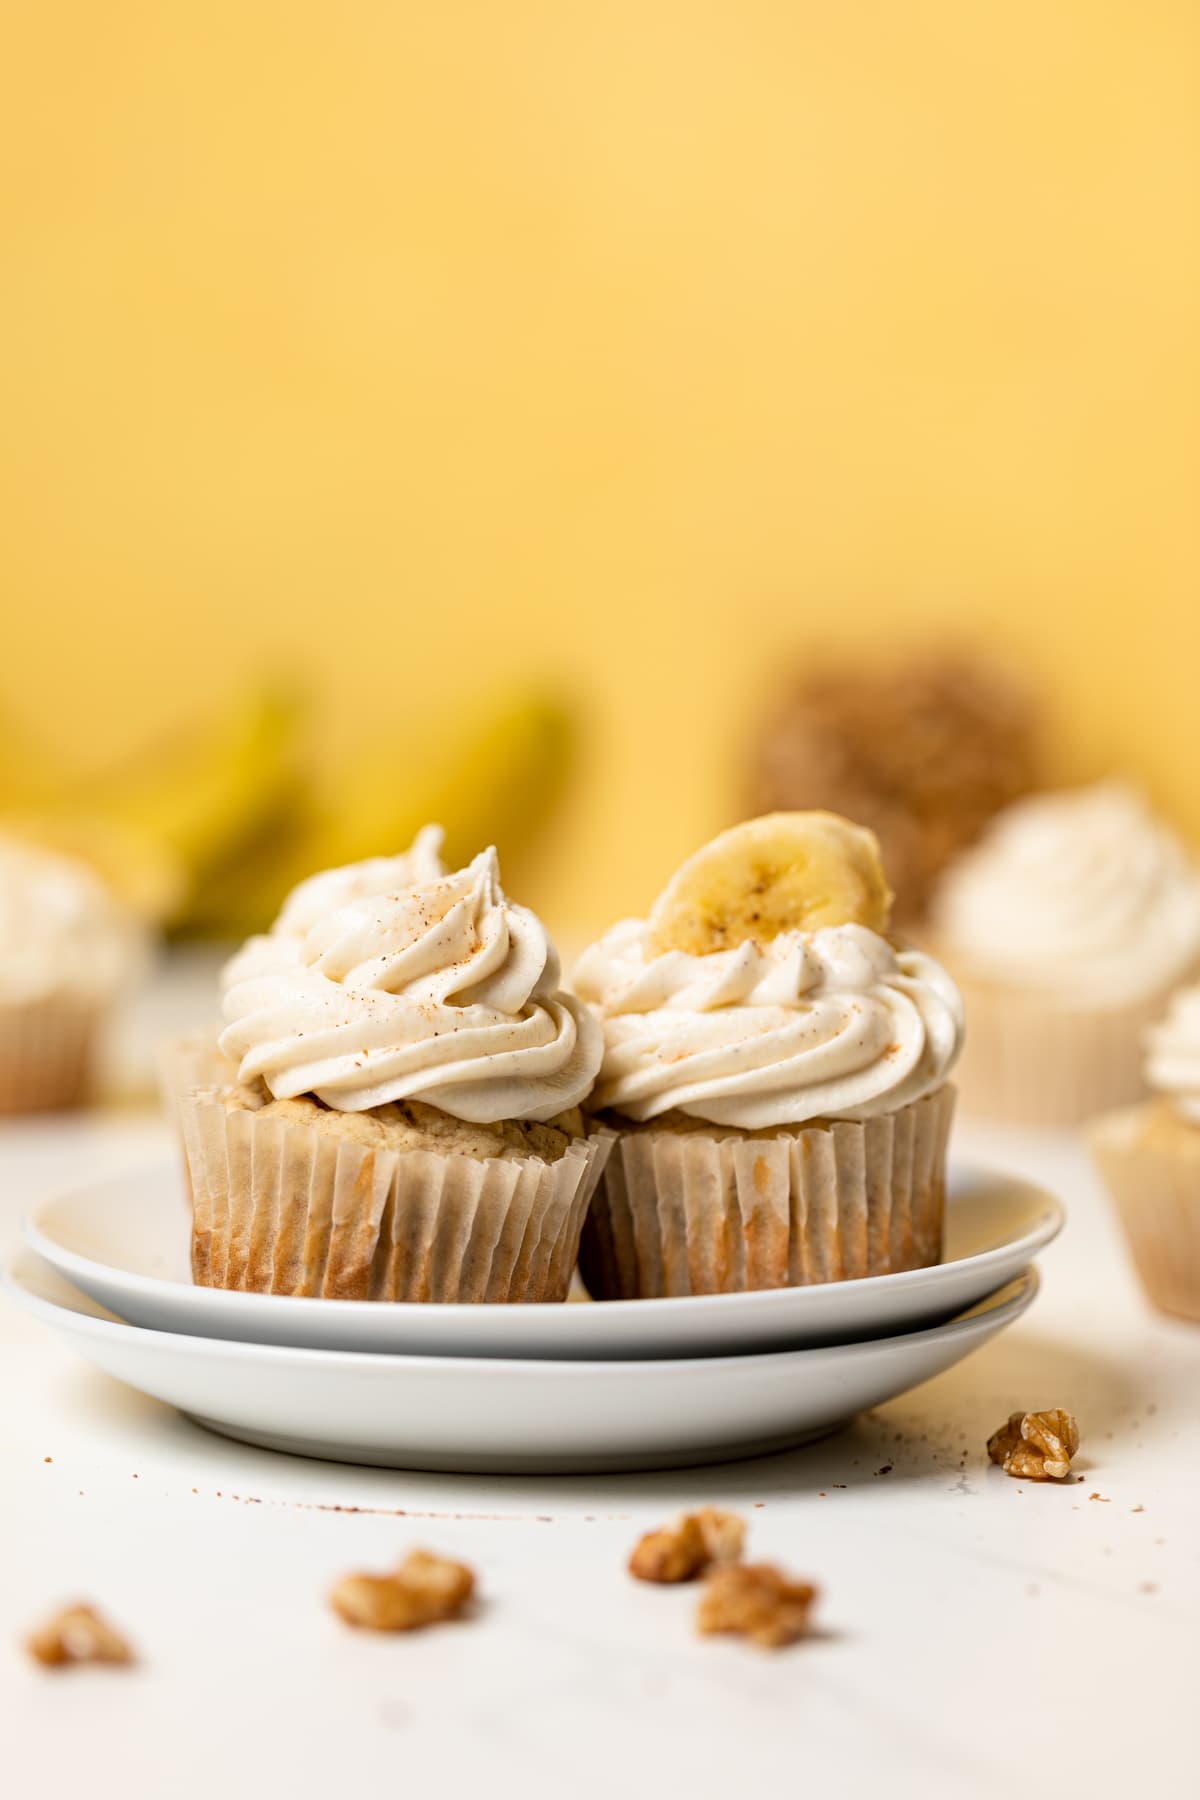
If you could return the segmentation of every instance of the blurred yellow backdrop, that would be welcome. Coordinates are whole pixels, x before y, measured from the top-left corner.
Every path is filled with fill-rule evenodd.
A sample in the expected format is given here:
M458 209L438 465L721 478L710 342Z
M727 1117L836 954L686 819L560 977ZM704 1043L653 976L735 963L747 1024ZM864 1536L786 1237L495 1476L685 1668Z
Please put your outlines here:
M6 623L0 695L86 760L112 754L277 660L310 672L326 694L332 751L364 733L427 729L494 688L547 679L577 697L591 730L571 809L534 897L557 919L589 924L646 902L663 876L735 804L739 748L782 650L918 636L946 622L982 634L1049 683L1060 708L1062 773L1132 764L1185 822L1200 831L1196 482L1200 403L1199 15L1189 0L1062 0L1055 6L736 0L383 4L44 0L8 10L0 85L0 483L0 580Z

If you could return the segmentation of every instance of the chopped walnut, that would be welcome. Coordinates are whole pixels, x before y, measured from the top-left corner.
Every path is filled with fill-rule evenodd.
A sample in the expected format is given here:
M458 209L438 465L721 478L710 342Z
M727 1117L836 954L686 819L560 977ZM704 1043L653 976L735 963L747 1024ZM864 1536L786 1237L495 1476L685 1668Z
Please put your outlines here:
M32 1658L44 1666L57 1667L91 1662L96 1663L129 1665L135 1660L128 1644L92 1607L81 1604L65 1608L29 1636L26 1647Z
M1014 1412L1005 1425L993 1434L987 1443L988 1456L1010 1476L1034 1481L1061 1480L1068 1475L1072 1459L1079 1447L1079 1430L1074 1416L1060 1408L1030 1413Z
M707 1579L697 1612L697 1627L702 1634L732 1633L744 1636L760 1647L772 1649L790 1644L807 1633L810 1610L817 1596L817 1589L809 1583L796 1581L771 1564L729 1566L715 1571Z
M742 1555L745 1537L745 1523L738 1515L706 1507L698 1513L681 1515L675 1523L643 1536L633 1550L628 1565L630 1573L637 1579L654 1583L678 1583L692 1580L712 1567L735 1564Z
M411 1552L392 1574L383 1576L360 1574L345 1576L335 1585L329 1596L332 1607L348 1624L377 1631L404 1631L416 1629L460 1615L474 1594L475 1576L465 1565L418 1550Z

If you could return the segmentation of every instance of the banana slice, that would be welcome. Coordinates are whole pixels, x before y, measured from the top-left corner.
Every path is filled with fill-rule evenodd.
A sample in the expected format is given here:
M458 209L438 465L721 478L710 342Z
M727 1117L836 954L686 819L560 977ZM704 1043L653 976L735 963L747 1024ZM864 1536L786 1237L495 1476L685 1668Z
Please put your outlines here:
M854 922L881 933L887 929L892 896L885 879L875 834L831 812L772 813L732 828L708 843L683 864L654 904L649 917L653 947L658 951L677 950L700 955L725 950L747 940L764 946L786 930L810 931Z

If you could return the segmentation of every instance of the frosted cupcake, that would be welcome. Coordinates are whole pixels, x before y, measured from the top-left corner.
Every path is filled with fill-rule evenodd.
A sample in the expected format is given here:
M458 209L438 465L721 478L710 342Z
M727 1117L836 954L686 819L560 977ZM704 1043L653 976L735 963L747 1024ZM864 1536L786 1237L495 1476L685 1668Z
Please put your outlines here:
M773 814L726 832L685 863L644 920L620 923L583 955L574 984L603 1025L605 1054L592 1105L619 1135L585 1225L580 1267L595 1298L679 1295L798 1285L926 1266L941 1256L945 1148L954 1100L947 1082L962 1043L962 1010L954 984L931 956L893 947L886 936L890 900L873 835L831 814Z
M1025 799L998 817L978 847L961 858L942 883L934 909L935 944L963 990L971 1041L957 1078L964 1111L1004 1123L1069 1125L1143 1093L1140 1033L1162 1011L1169 991L1200 965L1200 875L1180 843L1151 813L1139 793L1121 782Z
M260 969L267 960L296 954L307 933L326 915L346 905L442 878L447 873L441 858L442 828L431 825L420 830L409 850L387 857L376 857L315 874L300 882L287 897L269 933L252 939L244 951L229 964L221 979L226 985L248 957ZM172 1122L179 1125L181 1098L201 1085L229 1085L238 1079L238 1063L224 1053L212 1028L196 1030L159 1046L158 1069L164 1109Z
M142 934L88 866L17 840L0 839L0 1113L10 1114L64 1108L79 1104L86 1096L92 1078L100 1032L119 990L134 972L140 959Z
M1142 1104L1105 1115L1092 1123L1088 1132L1091 1151L1116 1206L1142 1284L1150 1301L1165 1311L1200 1321L1200 986L1192 986L1173 997L1167 1016L1146 1033L1145 1075L1153 1097Z
M602 1052L601 1032L580 1003L561 989L557 954L537 917L504 896L493 849L453 874L440 869L436 836L424 835L410 853L316 876L293 892L270 934L251 939L223 972L225 1027L218 1050L238 1072L236 1081L210 1084L183 1096L181 1110L193 1198L193 1276L199 1284L270 1292L384 1300L561 1302L566 1296L584 1213L608 1149L607 1138L585 1133L578 1105L590 1091Z

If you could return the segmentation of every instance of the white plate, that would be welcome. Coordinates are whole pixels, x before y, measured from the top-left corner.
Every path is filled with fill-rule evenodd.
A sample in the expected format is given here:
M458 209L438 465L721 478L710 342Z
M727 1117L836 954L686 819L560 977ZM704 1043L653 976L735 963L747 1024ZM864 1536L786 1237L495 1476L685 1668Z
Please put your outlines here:
M150 1328L264 1344L371 1352L569 1359L646 1358L725 1354L853 1340L903 1331L951 1318L1013 1277L1062 1228L1063 1208L1048 1193L1007 1175L951 1167L947 1204L946 1259L938 1267L838 1283L737 1294L582 1305L485 1305L391 1304L250 1294L191 1286L188 1215L174 1158L43 1201L24 1225L28 1243L73 1283L122 1318Z
M864 1343L747 1356L638 1362L436 1358L263 1346L151 1331L111 1320L29 1250L21 1250L2 1281L14 1298L59 1331L83 1357L110 1375L181 1410L218 1432L278 1450L328 1459L423 1470L562 1473L681 1466L766 1453L824 1434L862 1410L881 1404L952 1365L1020 1316L1037 1292L1037 1273L1029 1269L964 1317L925 1331Z

